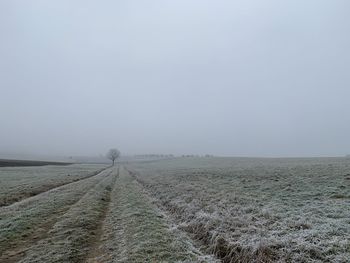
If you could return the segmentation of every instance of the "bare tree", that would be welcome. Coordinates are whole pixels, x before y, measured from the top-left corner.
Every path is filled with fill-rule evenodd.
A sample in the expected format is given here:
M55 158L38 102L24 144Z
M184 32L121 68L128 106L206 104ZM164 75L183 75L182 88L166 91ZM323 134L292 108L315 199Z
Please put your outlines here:
M110 159L113 163L113 167L115 162L115 161L118 157L119 159L120 153L120 151L118 149L114 148L115 149L110 149L107 154L108 155L106 155L108 159Z

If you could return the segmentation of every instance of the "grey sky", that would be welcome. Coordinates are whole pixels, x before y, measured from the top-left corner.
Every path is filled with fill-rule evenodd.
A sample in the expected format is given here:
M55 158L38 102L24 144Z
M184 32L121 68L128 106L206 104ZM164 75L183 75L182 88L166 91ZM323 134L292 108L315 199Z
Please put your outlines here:
M0 152L20 152L45 154L86 155L104 153L110 146L118 146L123 153L211 153L220 155L269 156L341 155L350 153L350 2L346 0L274 0L209 1L205 0L104 1L68 0L46 1L2 0L0 7Z

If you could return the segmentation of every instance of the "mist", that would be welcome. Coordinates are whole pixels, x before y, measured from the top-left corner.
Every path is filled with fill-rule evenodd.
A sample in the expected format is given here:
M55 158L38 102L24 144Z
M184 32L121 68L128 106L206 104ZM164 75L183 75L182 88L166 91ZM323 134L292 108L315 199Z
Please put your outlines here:
M118 147L123 154L163 153L182 154L213 154L223 156L338 156L350 154L350 64L350 15L350 2L345 0L249 1L158 0L152 1L38 1L4 0L0 4L0 153L21 153L59 155L103 155L110 147Z

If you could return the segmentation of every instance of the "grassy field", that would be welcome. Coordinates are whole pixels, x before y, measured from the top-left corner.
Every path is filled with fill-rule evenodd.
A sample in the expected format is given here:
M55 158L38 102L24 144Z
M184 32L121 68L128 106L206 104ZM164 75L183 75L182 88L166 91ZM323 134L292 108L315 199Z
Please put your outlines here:
M54 165L26 167L0 167L0 207L5 206L29 197L34 196L40 193L56 187L88 177L107 166L106 165L92 164L73 164L75 165L59 166Z
M166 160L126 163L101 170L103 166L60 166L8 168L0 168L0 180L26 189L52 182L51 187L32 196L21 195L17 201L0 208L0 262L86 262L90 263L111 262L306 262L348 262L350 255L350 161L344 158L302 159L195 158L176 158ZM16 194L5 186L2 190L3 196ZM76 175L74 180L67 179L66 173Z
M15 262L199 262L211 257L204 255L193 246L189 238L185 235L172 228L167 219L143 191L140 185L130 173L121 166L108 168L92 176L48 190L32 197L26 198L10 205L0 208L0 262L10 263Z
M2 159L0 159L0 167L11 167L30 166L36 166L55 165L69 165L73 163L61 162L43 161L24 160L3 159Z
M198 242L202 251L213 254L223 262L348 262L350 255L350 161L344 158L302 159L289 159L199 158L181 158L173 160L135 164L130 167L136 179L156 201L159 207L168 212L177 224L178 228L188 233L194 241Z

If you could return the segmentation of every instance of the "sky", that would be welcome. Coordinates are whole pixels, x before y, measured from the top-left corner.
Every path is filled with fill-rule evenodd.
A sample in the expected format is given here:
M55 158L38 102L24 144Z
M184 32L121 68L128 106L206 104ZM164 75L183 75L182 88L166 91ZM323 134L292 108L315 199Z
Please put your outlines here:
M213 154L223 156L262 156L266 157L303 156L336 156L350 154L350 2L346 0L210 0L155 0L151 1L121 0L117 1L65 0L1 0L0 5L0 153L24 153L48 155L103 155L110 147L117 147L124 154L166 153L179 154Z

